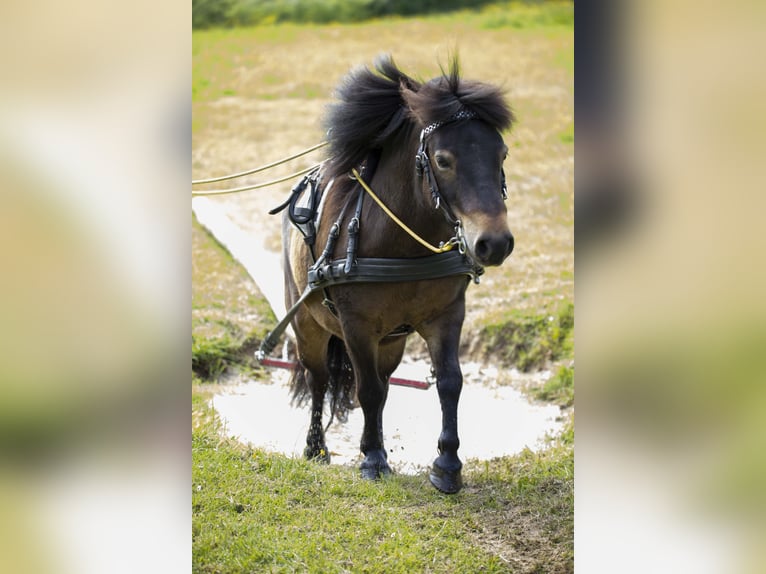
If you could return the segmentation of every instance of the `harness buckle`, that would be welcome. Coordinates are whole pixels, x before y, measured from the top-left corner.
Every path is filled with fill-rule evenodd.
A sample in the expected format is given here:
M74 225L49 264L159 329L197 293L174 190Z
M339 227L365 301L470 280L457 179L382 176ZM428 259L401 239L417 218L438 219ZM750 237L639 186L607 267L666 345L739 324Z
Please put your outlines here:
M337 317L337 310L332 300L329 299L326 295L322 302L322 305L326 307L333 315Z
M465 255L467 250L467 246L463 227L462 223L459 219L455 225L455 238L454 236L455 243L458 247L458 250L461 255Z

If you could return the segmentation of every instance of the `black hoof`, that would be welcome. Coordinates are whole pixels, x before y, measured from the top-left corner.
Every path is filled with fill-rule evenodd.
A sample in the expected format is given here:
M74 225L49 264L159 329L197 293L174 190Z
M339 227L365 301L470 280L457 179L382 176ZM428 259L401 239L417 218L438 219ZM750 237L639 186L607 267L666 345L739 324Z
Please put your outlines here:
M306 459L314 461L325 464L329 464L331 459L330 454L326 447L327 446L319 447L314 447L306 446L304 450L304 456Z
M361 467L361 475L362 479L367 480L376 480L380 479L384 475L388 475L392 474L391 469L387 466L382 468L366 467Z
M367 454L360 465L361 477L366 480L377 480L383 475L389 475L393 473L386 460L385 451L372 451Z
M446 494L455 494L461 490L463 485L461 473L462 464L451 471L440 467L436 460L430 470L429 479L433 486L438 490Z

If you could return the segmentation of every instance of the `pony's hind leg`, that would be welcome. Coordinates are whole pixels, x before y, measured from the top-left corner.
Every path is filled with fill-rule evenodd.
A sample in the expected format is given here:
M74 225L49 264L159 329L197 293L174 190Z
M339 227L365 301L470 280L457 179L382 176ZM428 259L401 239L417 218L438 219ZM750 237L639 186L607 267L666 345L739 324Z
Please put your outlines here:
M355 364L355 369L358 374L357 393L359 402L364 414L364 425L360 445L360 450L364 455L364 459L360 465L361 474L363 478L373 480L392 472L387 460L387 454L383 444L382 415L388 392L388 382L380 379L375 369L369 369L362 372Z
M304 457L310 460L315 460L325 463L330 463L330 455L325 440L324 429L322 420L324 404L324 399L327 387L327 377L323 380L313 375L311 371L307 372L308 383L311 390L311 420L306 439L306 446L304 449Z
M325 441L324 431L322 420L325 393L327 386L327 378L316 377L316 372L306 368L303 364L299 364L294 372L292 381L294 398L294 402L301 405L308 398L311 403L311 417L304 450L304 455L306 459L329 463L330 457Z
M299 314L296 324L296 339L299 363L294 391L296 397L310 397L311 403L311 415L304 453L305 458L330 463L330 454L327 448L322 420L324 407L324 402L330 376L326 363L326 353L329 334L325 333L308 315Z
M387 461L387 454L383 442L382 416L389 389L388 378L400 362L403 354L406 338L402 337L389 342L380 343L365 337L359 336L348 339L354 343L347 343L349 354L356 374L357 394L358 401L363 411L364 425L360 445L364 458L360 466L362 478L372 480L393 473Z
M387 378L382 378L379 374L377 363L378 343L370 338L353 333L364 333L364 330L350 330L344 324L344 336L356 378L357 398L364 414L364 424L360 444L360 450L365 456L360 465L361 475L363 479L374 480L391 473L391 469L387 462L387 455L383 444L382 415L388 392Z

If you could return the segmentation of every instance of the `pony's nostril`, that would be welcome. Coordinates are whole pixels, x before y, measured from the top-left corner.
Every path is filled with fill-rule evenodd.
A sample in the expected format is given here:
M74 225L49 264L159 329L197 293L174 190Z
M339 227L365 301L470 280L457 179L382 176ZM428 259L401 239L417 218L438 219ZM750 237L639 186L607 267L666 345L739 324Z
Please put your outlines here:
M489 256L490 251L490 247L488 241L484 240L478 240L475 245L475 253L477 258L483 261L487 260Z
M514 245L514 240L509 231L504 233L490 234L485 234L476 240L473 251L476 258L482 265L499 265L509 256L513 249Z

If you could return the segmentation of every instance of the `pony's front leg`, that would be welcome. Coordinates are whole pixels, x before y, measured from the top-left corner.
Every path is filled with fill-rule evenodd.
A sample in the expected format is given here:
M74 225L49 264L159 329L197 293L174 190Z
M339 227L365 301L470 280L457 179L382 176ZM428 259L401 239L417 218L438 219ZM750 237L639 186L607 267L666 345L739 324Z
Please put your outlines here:
M462 463L457 453L460 444L457 425L457 411L463 380L458 357L460 334L464 314L461 307L460 312L444 317L440 320L426 325L421 332L427 342L433 366L442 413L442 427L438 442L439 456L435 459L430 472L429 478L434 487L447 494L457 493L463 486L461 473Z
M377 362L378 357L376 341L372 341L364 336L351 336L346 338L346 343L356 376L357 398L364 414L364 425L360 445L364 458L360 466L362 478L372 480L378 479L381 475L392 474L391 469L387 462L387 454L383 444L382 415L388 392L388 382L380 377L378 373ZM344 329L344 335L352 331Z

